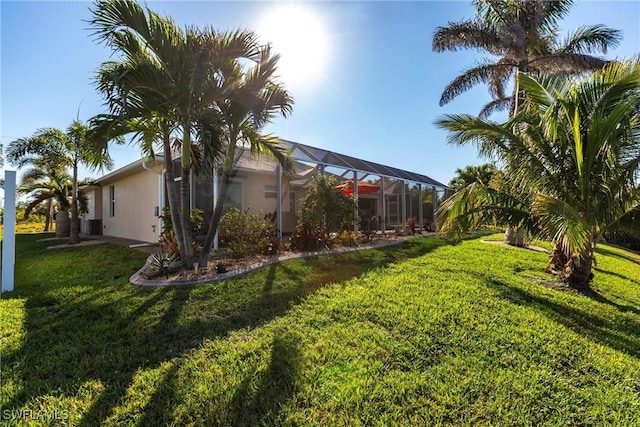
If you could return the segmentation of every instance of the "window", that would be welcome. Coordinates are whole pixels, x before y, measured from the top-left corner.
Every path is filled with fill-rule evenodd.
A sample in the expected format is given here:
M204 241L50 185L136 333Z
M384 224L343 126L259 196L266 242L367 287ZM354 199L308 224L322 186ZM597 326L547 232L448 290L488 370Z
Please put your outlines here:
M110 217L114 217L115 215L115 185L114 187L113 185L109 187L109 192L110 210Z
M225 212L234 207L242 211L243 209L243 194L242 182L238 181L231 181L228 186L226 197L224 202L223 209Z
M264 188L265 198L277 198L277 187L272 185L265 185Z

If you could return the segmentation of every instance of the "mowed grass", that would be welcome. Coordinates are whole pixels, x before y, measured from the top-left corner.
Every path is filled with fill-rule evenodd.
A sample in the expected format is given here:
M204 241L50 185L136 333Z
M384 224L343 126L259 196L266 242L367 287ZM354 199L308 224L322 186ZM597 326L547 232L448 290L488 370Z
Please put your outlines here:
M545 253L486 244L475 237L452 247L434 238L419 238L385 249L290 261L270 266L234 280L190 287L143 289L128 284L128 277L144 262L145 254L110 244L48 252L37 240L44 235L18 235L16 291L2 296L0 321L2 361L2 423L41 425L45 420L58 425L449 425L481 424L550 425L640 425L640 255L600 244L593 294L585 296L546 288Z

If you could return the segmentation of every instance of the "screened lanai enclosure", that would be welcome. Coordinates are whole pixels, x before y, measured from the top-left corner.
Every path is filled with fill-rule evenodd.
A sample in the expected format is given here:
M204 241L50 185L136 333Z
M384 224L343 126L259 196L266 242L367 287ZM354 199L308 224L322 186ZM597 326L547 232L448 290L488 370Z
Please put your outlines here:
M236 166L236 172L228 189L224 209L234 207L252 212L275 215L278 230L282 234L290 233L297 224L297 206L306 193L305 188L316 174L332 174L338 182L336 189L344 194L357 196L358 209L354 211L353 231L358 231L374 217L380 231L405 229L409 220L419 227L435 228L435 214L438 204L447 190L447 186L427 176L287 140L280 140L283 146L289 149L295 164L293 172L286 178L274 160L268 157L252 155L248 150L240 150ZM205 222L211 217L217 195L215 177L211 174L199 173L192 181L192 206L203 210Z

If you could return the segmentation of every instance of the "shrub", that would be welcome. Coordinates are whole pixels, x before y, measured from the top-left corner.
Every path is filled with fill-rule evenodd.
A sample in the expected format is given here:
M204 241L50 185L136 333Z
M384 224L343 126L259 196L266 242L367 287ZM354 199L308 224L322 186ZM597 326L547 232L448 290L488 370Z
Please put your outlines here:
M291 249L303 251L312 251L320 249L328 249L330 246L330 242L328 234L326 230L318 231L320 230L315 230L311 223L307 222L297 226L294 230L290 240L290 245Z
M204 228L204 211L199 208L195 208L190 210L190 222L194 235L200 234ZM171 211L169 207L162 207L162 213L161 218L163 219L163 223L162 234L168 234L173 231L173 226L172 222Z
M264 217L260 215L256 215L241 211L236 208L232 208L231 210L222 216L218 229L222 240L228 245L232 257L239 258L260 253L268 253L269 249L270 236L275 232L275 224Z
M334 177L318 174L313 179L307 187L308 194L300 202L300 225L310 224L314 230L320 230L324 229L328 232L340 231L354 222L354 212L357 205L354 197L345 196L339 191L335 189L336 181Z
M190 223L193 231L193 235L200 235L204 228L204 211L199 208L195 208L190 210Z
M170 207L163 207L161 217L163 220L163 225L161 235L162 243L168 247L168 251L170 255L175 255L181 260L181 255L173 228ZM193 233L194 236L200 234L204 228L203 209L195 208L190 211L190 221Z
M337 239L342 246L345 246L352 247L357 245L357 235L354 233L350 232L346 230L344 230L338 235Z

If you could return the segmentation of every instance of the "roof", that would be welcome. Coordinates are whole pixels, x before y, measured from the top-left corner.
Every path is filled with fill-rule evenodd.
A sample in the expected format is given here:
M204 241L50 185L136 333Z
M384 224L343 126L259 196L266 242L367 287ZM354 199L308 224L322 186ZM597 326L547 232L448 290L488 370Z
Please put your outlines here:
M146 167L152 167L158 164L161 164L162 160L162 156L156 156L154 163L145 163L145 159L138 159L131 163L125 166L107 174L95 180L95 184L103 186L143 171L146 169L145 164L149 166Z
M397 178L440 187L444 189L449 187L425 175L408 171L390 166L386 166L381 164L326 150L291 141L280 139L283 145L289 149L293 158L298 161L309 162L327 166L332 166L355 171L369 173L390 178Z
M292 158L299 162L312 163L323 166L328 166L391 178L410 181L447 189L447 186L425 175L369 161L311 146L283 139L279 139L282 145L290 150ZM239 169L267 172L276 172L276 163L274 159L267 156L253 155L246 149L240 157L236 166ZM104 185L145 170L142 159L136 161L104 176L94 182L99 185ZM308 177L315 168L296 163L293 180ZM161 161L162 155L156 157L156 164Z

